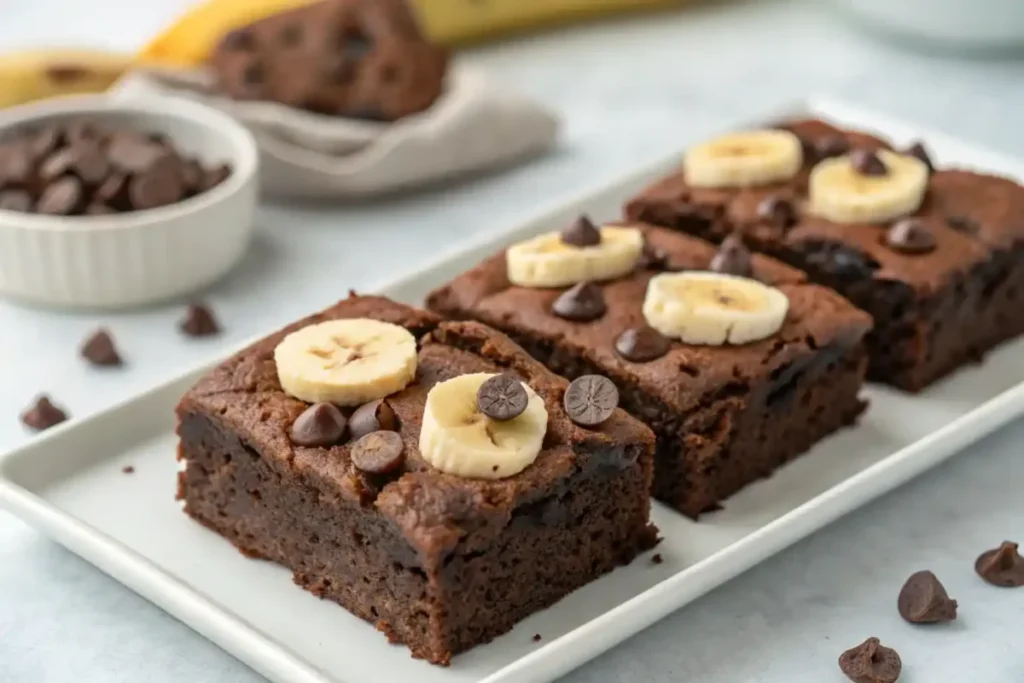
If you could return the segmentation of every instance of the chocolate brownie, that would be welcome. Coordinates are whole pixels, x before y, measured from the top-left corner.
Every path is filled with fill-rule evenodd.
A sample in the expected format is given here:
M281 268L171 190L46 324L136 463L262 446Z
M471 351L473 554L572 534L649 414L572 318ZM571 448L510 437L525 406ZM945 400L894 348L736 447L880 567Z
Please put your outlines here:
M425 39L404 0L325 0L271 16L225 35L215 50L210 61L221 90L232 98L244 100L269 100L319 113L388 122L429 108L442 92L447 60L445 51Z
M215 368L184 396L178 407L179 458L185 462L178 491L186 513L232 542L248 557L269 559L292 569L297 585L338 603L431 663L447 664L452 655L493 639L528 615L549 606L573 590L632 559L657 541L649 516L654 437L648 429L619 409L598 427L584 428L570 422L561 405L567 382L549 372L503 335L478 323L442 323L433 315L379 297L354 296L256 343ZM523 382L544 400L548 417L543 443L535 461L517 474L499 479L467 478L446 473L428 464L417 446L429 391L452 378L478 372L506 374ZM329 404L310 405L283 392L274 351L290 333L324 321L366 318L398 324L419 338L416 379L401 391L348 414ZM332 442L347 428L349 437L329 446L300 446L295 443Z
M833 222L807 212L808 180L812 167L824 158L854 150L890 148L886 141L859 131L843 130L817 120L799 120L782 125L803 140L804 166L794 179L765 186L739 189L691 188L681 171L656 182L628 203L625 214L631 219L665 226L715 241L740 231L750 245L806 271L813 281L832 287L873 316L876 325L867 338L870 378L916 392L1001 342L1024 332L1024 317L1016 315L1024 289L1024 189L1012 180L965 170L935 170L922 145L904 151L925 161L932 170L922 204L910 217L881 224Z
M717 508L722 500L800 454L831 432L854 421L866 405L859 397L866 364L862 338L871 325L868 316L827 288L805 283L805 274L767 257L747 254L750 276L779 289L789 299L789 310L780 329L766 338L746 344L700 345L667 340L646 326L642 304L651 279L661 271L701 271L744 263L742 258L718 251L708 242L656 227L639 226L647 239L643 255L635 271L612 281L569 289L522 287L510 283L505 254L498 254L429 295L427 307L452 318L477 320L501 329L552 370L571 379L594 372L608 377L618 386L622 406L653 429L657 438L653 495L692 518ZM589 292L584 301L600 300L589 316L572 320L557 312L556 302L581 289Z

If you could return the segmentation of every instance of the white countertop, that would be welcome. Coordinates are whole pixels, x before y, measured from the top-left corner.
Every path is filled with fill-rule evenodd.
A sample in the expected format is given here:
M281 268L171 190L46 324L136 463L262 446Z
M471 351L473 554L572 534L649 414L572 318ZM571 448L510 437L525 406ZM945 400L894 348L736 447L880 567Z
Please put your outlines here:
M441 192L349 208L268 206L259 214L259 237L244 265L207 294L227 332L211 341L186 341L175 332L182 305L118 315L78 315L31 310L0 302L0 450L29 439L17 416L40 390L80 417L218 355L241 341L343 296L348 287L367 290L475 233L510 226L566 193L600 183L678 146L673 140L715 129L716 119L810 94L827 94L911 119L1023 156L1024 62L977 61L904 52L844 28L838 18L809 0L732 4L571 30L475 51L460 57L557 108L566 119L562 147L555 155L520 169ZM976 553L1009 537L1024 542L1024 459L1018 454L1024 423L1003 431L942 468L811 538L667 619L564 679L576 683L611 680L794 683L842 680L834 661L841 651L875 634L902 653L909 682L1020 683L1024 663L1020 635L1024 619L1024 591L994 591L977 580L971 567ZM254 682L259 676L156 608L7 514L0 512L0 683ZM186 4L182 0L112 3L36 1L4 4L0 36L2 49L68 41L132 48ZM935 570L961 605L961 619L949 628L915 629L898 620L894 598L904 577L923 567ZM111 327L130 365L121 371L99 372L84 366L75 355L78 342L99 323Z

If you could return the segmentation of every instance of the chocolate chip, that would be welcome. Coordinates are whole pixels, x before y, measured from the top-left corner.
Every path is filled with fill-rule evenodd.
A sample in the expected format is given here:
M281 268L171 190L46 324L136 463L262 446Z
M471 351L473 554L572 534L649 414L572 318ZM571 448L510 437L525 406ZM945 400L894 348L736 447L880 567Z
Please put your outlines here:
M104 180L110 171L110 165L106 158L101 151L98 145L87 142L73 148L74 154L74 159L70 170L86 184L95 185Z
M182 332L191 337L202 337L215 335L220 332L220 327L212 312L206 307L200 304L193 304L188 307L185 318L180 322L179 327Z
M231 168L226 164L221 164L204 170L200 191L208 191L226 180L231 175Z
M340 410L331 403L316 403L301 413L292 425L289 433L291 441L298 446L313 447L325 447L337 444L344 436L346 425L346 419Z
M226 49L231 51L251 49L254 45L254 40L252 34L242 29L230 31L224 38L221 45Z
M534 634L532 638L533 642L539 642L542 640L542 636L539 634Z
M349 431L352 439L358 439L372 432L379 431L396 431L398 427L397 417L390 405L382 398L362 405L355 410L349 419Z
M34 164L31 150L23 144L8 144L0 148L0 187L19 186L28 183L32 175Z
M929 173L933 173L935 169L934 165L923 143L919 141L913 144L904 151L904 154L917 158L927 166Z
M936 238L928 226L919 220L910 218L899 221L890 227L885 234L883 240L885 244L895 251L905 254L923 254L933 251L936 247Z
M643 244L642 250L637 262L637 268L641 269L656 270L662 270L667 266L668 260L668 254L662 249L645 240Z
M587 216L581 214L573 224L562 231L561 235L561 239L563 243L580 248L599 245L601 242L601 232Z
M294 46L301 42L303 33L301 24L290 24L282 29L279 34L279 39L282 44L286 46Z
M838 661L840 669L848 678L856 683L895 683L899 678L902 667L901 659L895 650L881 645L879 639L872 637L857 647L847 650L840 656Z
M52 184L45 188L37 204L36 209L38 213L53 215L69 215L78 211L83 201L83 190L81 181L77 178L72 176L68 176L57 180Z
M507 421L519 416L526 410L529 401L529 397L521 382L512 376L504 374L500 374L492 377L481 384L477 394L477 406L479 411L488 418L499 421Z
M646 325L641 325L626 330L620 334L615 343L615 347L620 356L629 361L640 363L652 361L666 355L670 347L670 341L656 330Z
M59 145L61 140L61 134L59 130L55 128L46 128L36 133L29 144L29 148L31 153L35 159L40 159L52 153Z
M552 312L559 317L576 322L587 322L595 320L603 316L607 309L601 287L590 282L581 282L562 293L555 299L552 305Z
M264 82L266 75L264 67L259 62L253 62L245 67L242 73L242 78L245 83L249 85L257 85Z
M879 157L875 151L864 149L855 149L850 156L850 161L853 168L862 175L869 176L884 176L888 174L888 169L885 164Z
M955 620L957 615L957 601L950 599L944 587L934 574L928 570L916 572L910 576L899 593L897 605L899 614L909 623L934 623Z
M400 434L393 431L376 431L362 437L352 445L351 459L354 466L359 469L370 474L387 474L397 470L404 464L404 443Z
M843 281L857 281L870 279L880 266L877 261L865 253L843 243L829 240L808 240L799 245L799 250L804 254L806 262L813 270L818 271Z
M136 469L132 466L128 465L129 466L123 466L121 470L123 474L129 475L134 473Z
M13 190L0 191L0 209L23 212L30 212L32 209L32 197L28 192L21 190Z
M771 225L784 229L793 225L796 221L796 211L793 203L786 199L775 195L770 195L761 201L757 208L758 217L763 221Z
M652 556L652 562L657 565L659 565L663 563L663 558L661 554L656 554Z
M1018 553L1018 544L1008 541L1004 541L999 548L987 551L979 556L975 564L975 569L979 576L987 582L993 585L1003 587L1024 587L1024 558Z
M69 124L65 127L63 136L69 145L74 145L84 141L93 141L98 140L101 136L101 131L93 122L87 121L77 121Z
M745 244L742 235L734 232L727 237L721 244L709 264L709 269L714 272L745 277L750 277L753 271L752 264L752 254Z
M76 159L76 151L68 146L67 148L59 149L45 159L41 165L39 171L39 176L42 181L46 182L50 182L70 172Z
M105 203L122 205L126 205L128 186L128 176L122 173L115 172L109 176L99 185L94 194L95 199Z
M187 194L197 193L201 191L205 177L205 172L201 165L195 160L187 160L182 163L180 169L181 177Z
M958 231L968 234L976 234L980 229L978 222L969 216L963 215L953 215L945 217L947 224L952 228Z
M112 337L106 329L99 329L86 339L80 350L81 356L95 366L120 366L123 362L117 350Z
M93 203L86 207L84 211L84 215L94 216L109 215L117 213L114 209L106 205L99 203Z
M134 209L150 209L174 203L182 199L185 193L185 189L178 160L169 155L160 158L148 169L133 177L129 184L128 195Z
M42 431L58 424L64 421L68 418L66 412L52 404L47 395L41 395L31 407L21 415L21 420L25 425L37 431Z
M564 395L563 404L568 417L575 423L584 426L593 426L601 424L611 416L618 405L619 393L614 383L607 378L599 375L584 375L571 382Z
M114 166L125 173L131 174L147 172L158 160L170 154L164 145L154 142L146 137L131 130L113 135L107 148L106 152L109 162Z
M841 135L829 135L818 140L814 145L818 159L825 159L838 156L845 154L849 151L850 147L849 143L845 137Z

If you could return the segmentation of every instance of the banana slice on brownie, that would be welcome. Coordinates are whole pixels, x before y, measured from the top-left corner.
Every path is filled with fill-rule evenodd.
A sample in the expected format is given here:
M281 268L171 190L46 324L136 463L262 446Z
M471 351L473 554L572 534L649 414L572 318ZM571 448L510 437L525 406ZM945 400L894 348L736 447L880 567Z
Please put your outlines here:
M786 181L797 175L802 167L803 159L802 145L800 139L792 133L784 130L755 130L724 135L691 148L684 154L683 169L687 184L693 187L716 188L751 187Z
M883 223L912 213L920 207L927 189L929 177L929 167L918 158L885 150L856 150L850 154L823 160L812 169L809 180L809 212L836 223Z
M290 395L310 403L326 402L341 406L356 406L388 396L405 388L415 377L417 366L417 350L415 338L408 330L397 325L372 319L358 318L327 321L302 328L286 336L275 349L274 357L281 386Z
M584 216L566 231L547 233L511 246L506 250L506 262L509 281L517 286L540 288L554 288L568 286L587 281L604 281L621 277L633 271L643 249L643 236L640 230L625 226L611 226L595 227Z
M748 278L709 272L684 272L657 275L649 282L642 310L649 325L667 337L678 339L685 343L705 345L743 344L766 338L777 332L783 326L789 307L789 299L779 290Z
M541 449L547 426L548 413L543 399L527 385L502 375L487 373L473 373L459 376L437 384L431 388L426 400L419 442L420 455L434 467L447 473L463 477L493 479L508 477L523 470L535 461ZM495 382L505 383L505 396L493 395L487 400L485 385L493 386Z

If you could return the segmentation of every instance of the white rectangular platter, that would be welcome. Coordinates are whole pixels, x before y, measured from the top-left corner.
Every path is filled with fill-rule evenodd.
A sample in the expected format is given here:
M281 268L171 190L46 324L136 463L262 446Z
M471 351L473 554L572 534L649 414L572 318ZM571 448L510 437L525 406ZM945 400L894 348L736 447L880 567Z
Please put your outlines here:
M366 680L429 683L519 683L554 679L835 519L907 481L1024 413L1024 339L994 351L983 364L966 368L917 397L874 386L866 390L872 405L859 425L818 444L810 453L727 501L726 508L695 523L656 504L653 518L662 531L661 565L646 556L580 590L491 643L456 658L450 668L438 668L410 658L406 649L389 645L380 633L334 604L317 599L292 584L288 570L271 564L246 559L224 540L187 519L173 499L176 473L173 405L206 368L200 368L92 418L63 425L0 460L0 503L202 634L277 683L353 683ZM611 185L565 202L524 225L465 248L380 290L398 300L420 305L426 292L512 241L561 226L583 211L602 219L616 217L625 198L678 163L678 154ZM1024 178L1024 165L942 135L839 104L816 101L722 125L723 130L785 116L814 115L842 124L876 130L901 143L923 137L941 164L955 163ZM120 470L129 464L136 469L131 477ZM679 149L693 140L679 139Z

